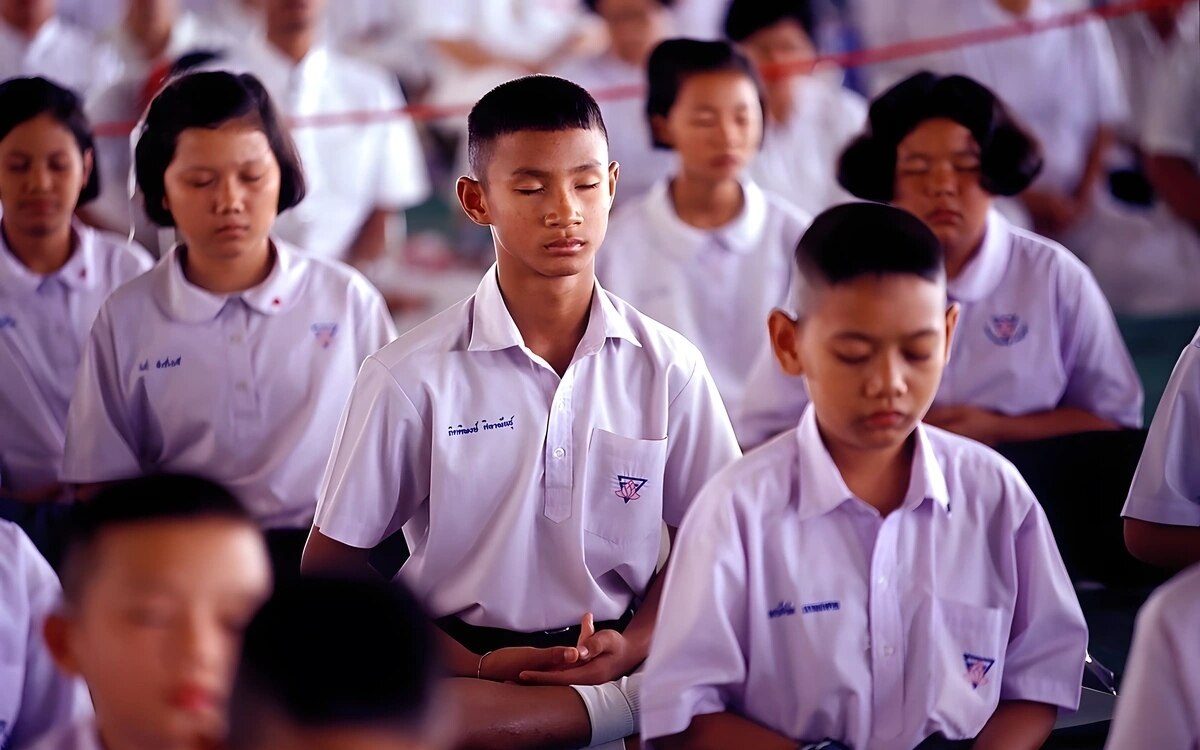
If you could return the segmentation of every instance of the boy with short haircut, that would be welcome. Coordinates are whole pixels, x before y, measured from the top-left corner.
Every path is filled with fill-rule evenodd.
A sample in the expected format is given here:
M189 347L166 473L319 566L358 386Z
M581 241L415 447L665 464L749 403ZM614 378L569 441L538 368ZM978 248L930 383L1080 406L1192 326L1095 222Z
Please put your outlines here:
M228 695L241 631L271 589L270 565L261 532L241 504L225 488L203 479L178 475L161 475L116 482L105 487L91 501L75 506L68 529L62 570L64 607L47 618L43 634L59 669L86 680L95 708L95 718L64 727L36 744L36 750L83 750L116 749L192 750L211 746L223 740Z
M419 604L404 587L391 583L306 576L277 590L255 616L244 633L242 654L231 698L229 750L433 750L444 746L444 712L436 694L440 671L432 628ZM313 649L313 643L337 643L337 649Z
M920 423L938 387L957 317L957 305L947 305L941 246L927 226L907 212L877 203L836 206L817 217L797 247L799 320L776 309L769 321L774 352L785 372L806 378L812 401L798 425L725 469L706 487L685 520L664 595L643 690L642 736L661 748L755 747L787 749L832 740L857 749L910 749L936 733L953 740L978 736L975 748L1039 748L1054 724L1056 707L1077 708L1087 639L1086 626L1042 509L1014 468L987 447Z
M472 176L460 178L457 192L468 217L492 231L498 261L471 297L366 359L342 418L304 560L304 569L368 572L368 551L402 527L412 554L398 574L439 621L451 675L473 678L452 684L462 701L466 742L488 747L618 742L636 730L638 675L625 679L643 660L649 646L661 585L655 576L663 524L674 529L704 482L738 454L732 429L703 359L691 343L604 291L594 280L594 257L604 238L619 166L609 160L604 126L596 102L579 86L552 76L532 76L504 83L478 101L468 120ZM515 681L573 688L505 684Z

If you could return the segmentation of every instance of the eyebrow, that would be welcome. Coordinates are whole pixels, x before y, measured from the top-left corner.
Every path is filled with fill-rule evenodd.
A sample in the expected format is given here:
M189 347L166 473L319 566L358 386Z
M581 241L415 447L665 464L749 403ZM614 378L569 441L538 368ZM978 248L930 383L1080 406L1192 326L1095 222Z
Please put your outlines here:
M839 340L857 341L872 344L876 343L879 339L864 333L852 331L837 333L833 338ZM906 340L912 340L937 335L938 331L932 328L928 328L902 336Z
M967 156L978 157L982 155L980 149L968 149L955 151L950 153L950 157ZM907 159L916 158L928 158L932 155L925 151L913 151L905 154L903 158Z
M512 176L527 176L542 179L546 179L552 177L553 173L549 171L537 169L532 167L520 167L512 171ZM602 165L597 161L593 161L572 168L566 171L570 174L576 174L602 168Z

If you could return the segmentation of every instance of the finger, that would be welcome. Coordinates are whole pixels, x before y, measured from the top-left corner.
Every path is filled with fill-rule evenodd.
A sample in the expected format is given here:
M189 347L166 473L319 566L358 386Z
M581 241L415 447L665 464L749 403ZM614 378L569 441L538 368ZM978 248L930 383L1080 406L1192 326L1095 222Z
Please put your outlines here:
M590 662L575 668L553 671L525 671L519 674L519 679L522 683L537 685L560 686L598 684L610 681L602 662Z
M584 614L581 623L581 629L579 637L577 641L577 648L579 653L579 657L585 659L590 656L584 645L587 641L591 639L595 632L593 615L589 612Z
M620 634L613 630L602 630L597 632L585 641L581 642L579 649L582 655L586 650L589 660L609 652L613 650L616 640L620 638Z

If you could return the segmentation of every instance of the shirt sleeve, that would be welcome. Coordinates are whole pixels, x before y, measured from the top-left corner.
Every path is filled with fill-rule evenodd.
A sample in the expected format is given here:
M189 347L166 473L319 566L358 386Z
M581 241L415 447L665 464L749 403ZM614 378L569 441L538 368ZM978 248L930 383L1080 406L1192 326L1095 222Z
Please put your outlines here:
M11 730L9 741L14 748L22 747L51 730L91 713L91 703L83 683L60 672L54 663L43 640L42 629L45 618L60 603L61 591L56 574L23 532L14 527L12 538L17 543L11 552L20 572L29 614L27 622L17 624L25 626L25 666L20 703L21 709Z
M420 203L429 196L431 189L426 164L414 121L411 116L406 113L392 116L375 126L381 147L376 157L377 172L375 206L384 209L404 209ZM398 85L392 78L386 75L379 75L380 111L395 113L407 105Z
M1200 118L1200 43L1178 38L1168 59L1160 71L1154 85L1142 137L1144 149L1146 153L1182 157L1200 169L1200 132L1196 125Z
M1086 622L1044 512L1029 488L1014 471L1012 491L1024 494L1028 511L1015 533L1015 557L1018 586L1008 644L1006 648L1000 696L1001 700L1021 700L1039 702L1074 710L1078 707L1088 639Z
M1112 39L1107 26L1103 21L1096 19L1083 24L1082 29L1086 35L1094 73L1093 91L1096 98L1096 114L1098 125L1115 126L1128 120L1130 113L1124 78L1121 73Z
M1060 309L1064 368L1068 376L1066 388L1059 406L1079 408L1128 428L1140 428L1142 423L1143 393L1139 377L1117 326L1113 312L1090 271L1074 258L1069 258L1060 269L1058 301Z
M803 378L789 376L781 370L772 350L769 346L760 353L749 374L740 412L734 415L734 425L738 441L744 449L748 450L784 431L795 427L809 401L807 390Z
M1200 686L1195 677L1200 662L1197 658L1195 634L1200 628L1195 602L1200 600L1200 567L1193 567L1151 597L1137 617L1132 644L1106 747L1115 750L1122 748L1195 748L1200 746Z
M116 357L110 306L106 304L101 310L93 326L81 362L71 403L68 410L62 476L64 482L85 483L115 480L139 474L142 468L138 456L136 431L132 429L128 405L122 387Z
M1178 360L1156 412L1121 516L1156 523L1200 528L1200 464L1190 453L1200 432L1200 330L1196 340L1185 349Z
M364 361L344 411L334 439L334 447L322 479L314 524L325 536L354 547L371 548L401 527L429 497L431 434L414 405L382 363L372 355Z
M667 576L641 694L641 733L647 741L685 731L695 716L720 712L739 703L747 676L746 657L748 590L746 558L730 495L719 480L708 486L676 536L676 548Z
M692 375L668 407L668 453L664 476L669 479L669 485L664 486L663 508L665 521L669 526L679 527L684 515L707 481L725 466L741 455L727 413L710 374L698 352Z

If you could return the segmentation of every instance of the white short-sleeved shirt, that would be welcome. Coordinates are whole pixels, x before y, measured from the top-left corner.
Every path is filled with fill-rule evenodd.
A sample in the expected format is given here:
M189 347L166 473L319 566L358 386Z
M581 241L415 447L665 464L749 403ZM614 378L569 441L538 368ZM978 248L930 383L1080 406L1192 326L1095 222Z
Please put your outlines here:
M734 220L719 229L703 230L687 225L674 210L668 179L658 182L644 197L622 208L612 218L606 240L597 257L597 273L607 288L643 313L680 332L702 350L729 413L739 412L749 366L769 345L766 322L771 309L785 303L791 281L795 248L811 217L747 179L742 181L744 208Z
M1200 43L1197 39L1184 37L1177 40L1163 67L1159 71L1146 117L1142 146L1147 153L1183 157L1200 169L1200 104ZM1186 14L1196 23L1196 12Z
M1175 748L1190 750L1200 747L1200 653L1197 649L1197 635L1200 631L1200 565L1194 565L1154 592L1138 614L1131 648L1106 746L1110 750L1124 750L1128 748Z
M65 265L52 275L36 275L17 259L0 235L0 476L6 489L29 490L56 482L62 460L67 413L81 357L90 329L103 302L114 289L149 269L153 263L144 249L114 234L98 231L76 221L73 225L74 251Z
M971 405L1013 417L1065 407L1080 408L1125 427L1140 427L1143 395L1139 379L1106 300L1088 269L1071 253L1053 241L1015 227L994 210L989 212L983 245L957 278L948 282L948 297L962 305L949 357L935 401L934 406ZM783 430L798 417L808 399L802 379L785 376L769 351L755 365L747 386L747 399L741 414L734 417L742 445L754 445Z
M832 738L856 748L909 750L935 731L955 739L977 735L1001 700L1027 700L1073 709L1078 705L1087 641L1085 620L1041 506L1013 466L988 448L935 428L918 425L910 483L902 507L884 517L850 492L821 440L814 412L809 409L799 425L722 471L701 493L678 535L641 692L642 737L655 738L682 732L696 715L729 710L803 743Z
M104 35L104 41L112 47L121 58L125 78L135 78L144 84L144 79L155 64L169 63L184 54L201 49L213 51L226 49L236 41L237 35L232 31L226 32L204 21L195 13L183 9L172 23L166 46L157 60L145 59L142 49L123 21L112 27Z
M63 726L41 737L34 745L30 746L27 750L105 750L100 740L99 732L94 716L69 725Z
M229 59L214 61L215 67L250 72L260 79L281 111L293 118L334 117L348 113L375 113L375 121L301 123L291 131L303 163L308 190L304 201L278 218L275 231L282 238L319 257L342 259L374 209L395 210L409 208L425 199L430 191L428 174L413 120L396 112L406 105L395 78L382 69L319 46L311 50L299 64L294 64L267 42L259 40L241 45Z
M1153 418L1142 454L1121 516L1160 524L1200 527L1200 463L1195 456L1195 442L1200 434L1200 329L1194 341L1182 351Z
M76 92L83 99L89 98L120 77L122 69L119 55L112 47L102 42L90 32L67 23L56 17L44 23L31 40L0 20L0 81L12 77L42 76Z
M148 273L117 291L101 309L86 349L68 416L63 481L81 483L108 481L153 470L197 471L231 487L265 528L298 528L309 524L315 507L321 469L332 444L334 428L361 361L393 338L395 331L380 294L359 274L336 262L308 257L285 243L275 240L276 263L265 282L240 294L215 295L189 283L182 272L180 249L173 249Z
M656 183L677 171L678 158L673 150L654 148L645 112L645 97L646 73L644 69L630 65L609 52L602 55L575 61L554 72L558 76L572 81L589 90L597 99L608 135L610 158L620 163L620 171L615 206L621 206L643 195Z
M676 527L705 480L739 454L726 414L700 353L679 335L650 320L596 284L587 329L563 377L527 348L505 305L493 267L471 297L411 331L366 361L342 418L325 478L315 524L325 536L355 547L368 549L402 526L412 554L398 576L423 599L434 617L453 615L475 625L529 632L572 626L587 611L599 620L618 619L645 591L658 559L662 523Z
M814 215L835 204L855 199L838 184L836 177L837 163L842 151L849 141L862 131L867 117L867 103L861 96L842 87L834 77L824 73L798 77L793 78L795 104L789 119L783 123L768 121L765 126L762 149L751 166L750 173L758 184L806 212Z
M60 604L61 590L56 574L16 524L0 520L0 611L2 615L0 631L0 747L22 750L36 738L64 723L91 713L91 703L85 686L80 680L67 677L58 670L42 638L42 626L46 616Z

